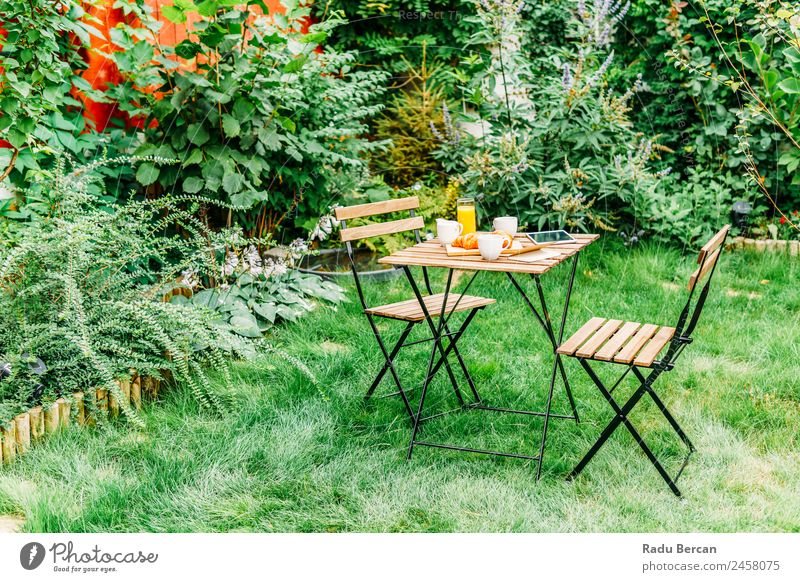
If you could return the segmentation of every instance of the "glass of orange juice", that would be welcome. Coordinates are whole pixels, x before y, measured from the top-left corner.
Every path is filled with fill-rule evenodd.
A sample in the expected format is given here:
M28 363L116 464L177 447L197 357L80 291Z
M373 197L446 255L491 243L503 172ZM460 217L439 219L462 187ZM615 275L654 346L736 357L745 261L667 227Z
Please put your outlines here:
M477 228L477 220L475 199L470 197L471 198L457 198L457 221L463 226L462 235L476 232Z

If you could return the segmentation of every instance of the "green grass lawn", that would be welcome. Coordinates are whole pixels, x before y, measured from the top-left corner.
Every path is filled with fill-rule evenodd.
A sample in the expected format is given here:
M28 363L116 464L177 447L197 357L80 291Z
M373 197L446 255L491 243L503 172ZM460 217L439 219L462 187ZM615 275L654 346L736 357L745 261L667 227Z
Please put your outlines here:
M610 409L575 360L566 361L582 421L552 420L542 480L536 483L533 463L421 448L406 462L409 426L399 398L378 399L366 406L361 396L383 362L355 299L338 309L320 308L296 324L282 327L272 339L285 356L273 354L234 367L236 410L222 417L200 411L185 389L173 389L145 411L145 431L118 421L99 429L71 429L37 447L21 461L0 471L0 515L23 517L26 532L190 531L800 531L800 261L777 255L725 254L693 344L686 349L675 370L662 376L657 388L698 448L679 483L685 499L675 498L624 429L617 432L575 483L565 477L611 418ZM694 259L654 245L630 251L600 240L581 256L567 329L570 333L592 315L672 325L685 299L685 286ZM541 407L544 403L551 355L543 333L504 277L484 273L469 292L497 298L497 303L481 312L460 345L485 399L496 406ZM449 415L424 425L422 437L528 452L537 450L541 419L474 411ZM634 413L632 420L672 472L679 465L683 448L651 404ZM400 353L404 376L420 380L427 362L429 343ZM404 279L367 285L372 303L410 297ZM565 264L543 277L553 312L557 312L568 270ZM430 391L431 411L453 408L454 397L442 373ZM620 367L597 365L601 377L609 381ZM385 321L381 330L394 337L403 325ZM556 411L569 410L562 390L556 390ZM620 388L620 397L634 389L631 381ZM378 393L388 393L392 387L387 378Z

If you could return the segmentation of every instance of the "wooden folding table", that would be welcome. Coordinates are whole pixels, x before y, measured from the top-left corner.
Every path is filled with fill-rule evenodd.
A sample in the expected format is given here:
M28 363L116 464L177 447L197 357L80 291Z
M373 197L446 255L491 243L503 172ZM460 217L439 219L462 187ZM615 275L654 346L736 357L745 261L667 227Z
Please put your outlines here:
M560 356L556 351L562 340L580 251L598 238L596 234L572 234L576 242L549 246L547 251L555 251L559 255L524 263L516 258L501 256L497 261L487 261L478 256L448 256L446 249L436 240L422 242L379 259L379 263L402 267L414 292L420 308L434 333L434 342L420 396L407 455L410 459L415 446L422 446L534 460L537 464L536 480L540 478L550 417L579 420L570 386ZM518 410L486 406L470 381L474 400L464 408L537 416L544 418L538 455L532 455L472 448L448 444L418 440L420 425L424 419L423 414L429 384L454 347L457 339L444 332L449 316L454 310L449 308L448 299L455 270L474 272L460 296L464 297L478 274L485 271L505 273L547 335L552 348L553 362L545 411ZM540 277L567 260L572 257L571 271L565 293L565 300L558 329L554 329L547 306ZM448 269L438 323L434 321L411 271L412 266ZM554 414L551 409L556 378L560 373L572 411L571 415ZM539 301L539 311L525 292L515 275L529 275L534 279ZM449 342L438 360L434 365L437 349L441 351L441 339L448 336ZM516 241L525 247L534 245L527 237L517 236Z

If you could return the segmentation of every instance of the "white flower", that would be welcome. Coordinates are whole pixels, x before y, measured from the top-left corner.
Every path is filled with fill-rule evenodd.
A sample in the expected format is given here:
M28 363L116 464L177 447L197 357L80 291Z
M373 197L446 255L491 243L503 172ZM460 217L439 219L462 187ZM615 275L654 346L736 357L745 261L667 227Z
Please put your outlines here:
M292 261L296 261L302 258L308 251L308 244L303 239L297 238L289 245L288 250L289 255Z
M222 267L222 276L228 276L232 275L235 271L239 264L239 260L238 256L234 253L229 251L227 255L226 259Z
M265 265L264 270L264 275L268 278L274 276L279 277L287 273L288 269L287 265L282 261L278 261L270 259Z
M195 269L187 269L181 272L181 280L183 284L192 289L198 287L200 283L197 270Z
M263 273L263 262L257 247L250 245L243 253L243 267L245 271L256 277Z
M338 226L338 221L335 221L332 216L326 215L321 217L317 224L311 232L311 240L315 239L323 241L330 235L335 225Z

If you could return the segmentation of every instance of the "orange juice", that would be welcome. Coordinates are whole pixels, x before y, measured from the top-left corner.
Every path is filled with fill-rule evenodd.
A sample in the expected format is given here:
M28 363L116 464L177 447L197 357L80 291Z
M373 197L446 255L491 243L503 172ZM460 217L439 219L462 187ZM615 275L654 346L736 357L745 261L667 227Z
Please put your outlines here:
M475 232L477 230L476 219L476 208L474 204L457 204L457 221L464 226L463 227L462 235L464 235Z

